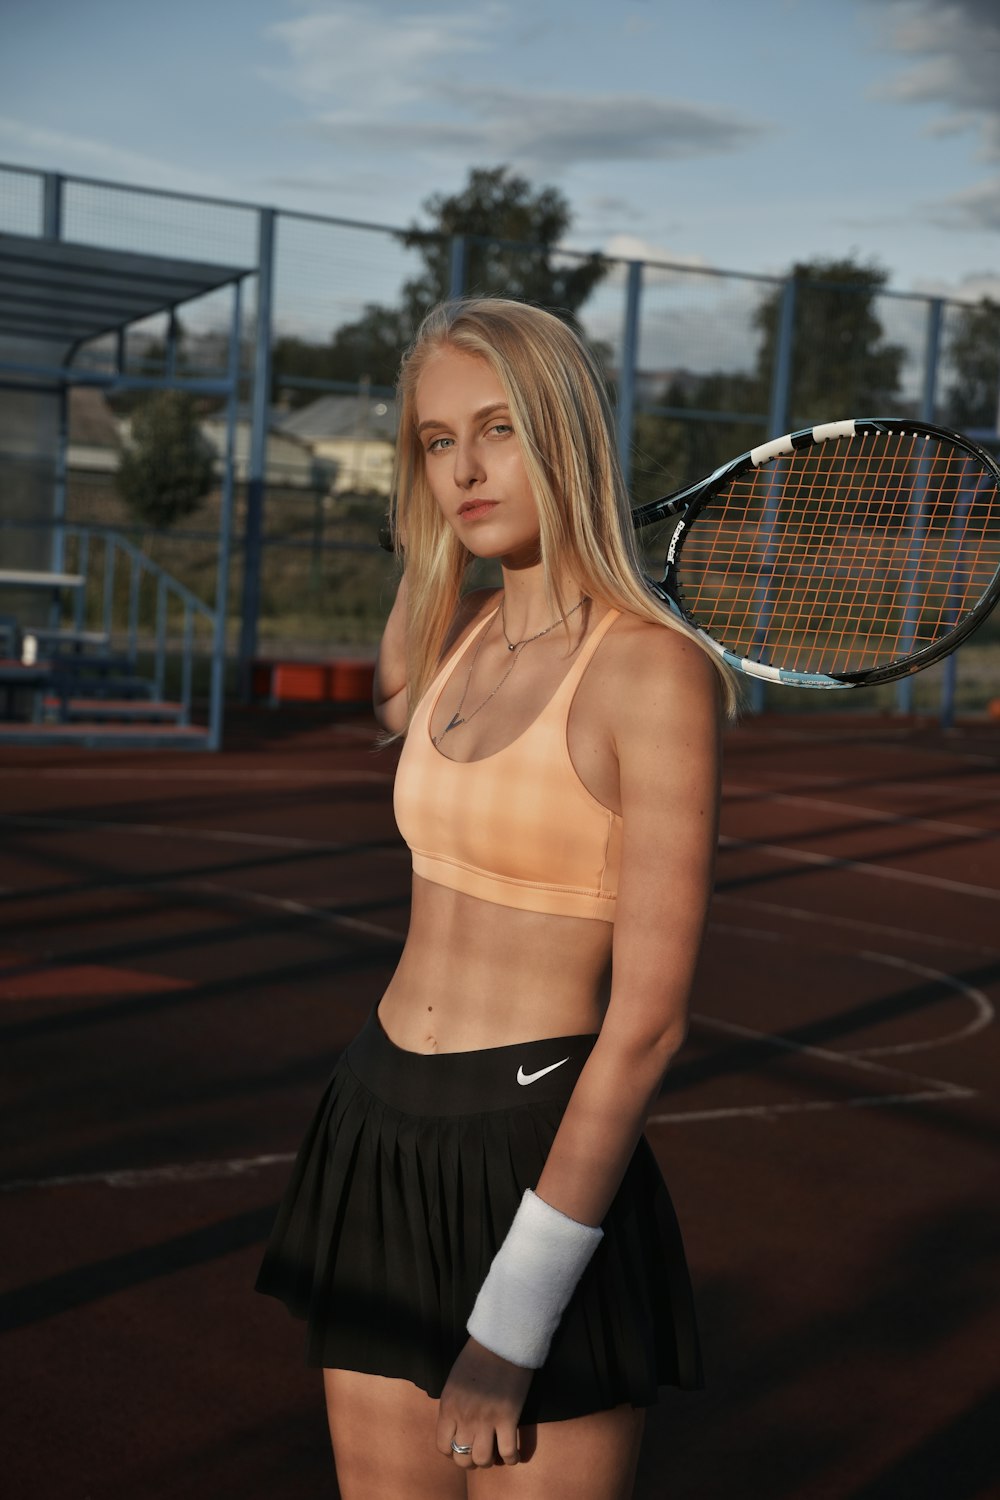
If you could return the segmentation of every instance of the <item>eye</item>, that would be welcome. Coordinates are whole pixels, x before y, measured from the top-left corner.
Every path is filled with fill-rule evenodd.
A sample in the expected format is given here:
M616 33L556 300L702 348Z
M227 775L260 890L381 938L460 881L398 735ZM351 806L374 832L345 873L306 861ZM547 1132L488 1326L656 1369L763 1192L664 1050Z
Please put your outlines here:
M426 452L431 453L443 451L443 446L453 442L452 438L444 437L433 438L427 445Z
M495 433L505 437L513 433L513 426L508 422L498 422L490 425L488 432Z

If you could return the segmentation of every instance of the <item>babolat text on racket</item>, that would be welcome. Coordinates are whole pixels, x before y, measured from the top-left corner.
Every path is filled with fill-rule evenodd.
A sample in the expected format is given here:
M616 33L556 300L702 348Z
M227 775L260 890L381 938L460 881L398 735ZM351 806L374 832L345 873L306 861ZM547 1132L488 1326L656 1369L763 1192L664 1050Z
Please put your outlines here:
M733 666L752 676L800 687L847 688L889 681L920 670L950 653L983 623L1000 598L1000 469L987 451L962 435L930 424L895 418L839 421L795 432L750 450L700 482L632 511L637 528L677 516L662 578L653 588Z

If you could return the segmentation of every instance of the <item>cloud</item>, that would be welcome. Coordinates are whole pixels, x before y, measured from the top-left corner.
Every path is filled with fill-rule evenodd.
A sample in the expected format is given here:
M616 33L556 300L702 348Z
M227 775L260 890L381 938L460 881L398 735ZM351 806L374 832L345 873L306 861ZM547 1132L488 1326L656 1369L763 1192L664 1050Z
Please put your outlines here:
M146 186L226 196L226 189L221 180L98 140L38 127L16 118L0 116L0 154L28 166L38 164L41 171L47 168L124 180Z
M867 0L887 13L884 34L889 47L909 60L900 73L881 90L883 96L904 103L942 106L946 114L932 129L938 134L969 130L979 131L986 159L1000 161L1000 6L996 0Z
M311 132L356 149L362 143L389 149L413 149L553 168L600 162L681 160L735 150L750 144L766 131L763 125L739 120L713 108L638 95L574 95L563 93L536 93L500 86L474 88L454 85L438 90L438 100L451 107L457 118L424 120L408 118L391 119L356 116L347 119L339 112L317 116L310 125Z
M927 296L940 297L952 302L974 303L986 296L1000 305L1000 274L994 270L981 270L967 273L956 279L943 277L923 277L914 284L913 291Z
M338 114L346 118L354 108L363 107L367 111L399 110L426 97L427 83L422 74L440 72L442 61L447 58L449 70L461 65L460 58L486 50L504 13L498 5L487 3L473 12L387 13L387 7L343 0L334 11L311 12L295 19L274 24L265 29L265 36L288 51L287 64L266 69L263 76L287 90L307 106L322 107L335 103Z
M930 221L942 227L965 230L982 231L1000 231L1000 175L957 193L929 212Z
M722 108L639 94L589 94L520 88L505 81L509 70L495 41L510 28L512 9L496 0L476 10L386 13L385 4L370 6L346 0L333 12L314 12L269 27L266 35L288 52L287 64L268 69L265 77L294 95L310 114L305 128L312 135L357 153L367 148L461 159L500 160L528 168L562 169L583 163L680 160L741 149L769 131L763 123L736 118ZM491 83L491 70L504 65L504 82ZM475 58L475 83L463 81L472 71L462 60Z
M704 257L679 254L640 237L625 233L616 233L609 238L603 247L603 253L620 261L641 261L645 263L643 286L670 284L677 281L692 282L691 273L710 268L710 263ZM618 265L612 268L611 279L624 280L625 267Z

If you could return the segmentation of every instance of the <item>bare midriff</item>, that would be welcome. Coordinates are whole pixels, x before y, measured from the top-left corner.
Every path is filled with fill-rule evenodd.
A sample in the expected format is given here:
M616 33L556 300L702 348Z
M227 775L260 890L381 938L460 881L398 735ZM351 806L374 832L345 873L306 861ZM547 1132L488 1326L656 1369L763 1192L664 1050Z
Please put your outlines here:
M409 930L402 958L377 1010L384 1031L399 1048L419 1053L454 1052L502 1046L549 1037L598 1032L608 1001L613 926L610 922L524 911L482 900L415 876Z

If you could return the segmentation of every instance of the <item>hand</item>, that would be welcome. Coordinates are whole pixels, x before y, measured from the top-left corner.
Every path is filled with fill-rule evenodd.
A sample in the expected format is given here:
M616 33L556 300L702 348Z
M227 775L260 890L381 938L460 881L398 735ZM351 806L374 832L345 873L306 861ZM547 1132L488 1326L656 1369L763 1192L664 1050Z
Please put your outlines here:
M518 1463L517 1425L534 1371L512 1364L470 1338L452 1367L440 1399L436 1438L438 1450L464 1469L491 1467L498 1459L506 1465ZM451 1446L452 1440L462 1445L472 1445L469 1454L455 1454Z

